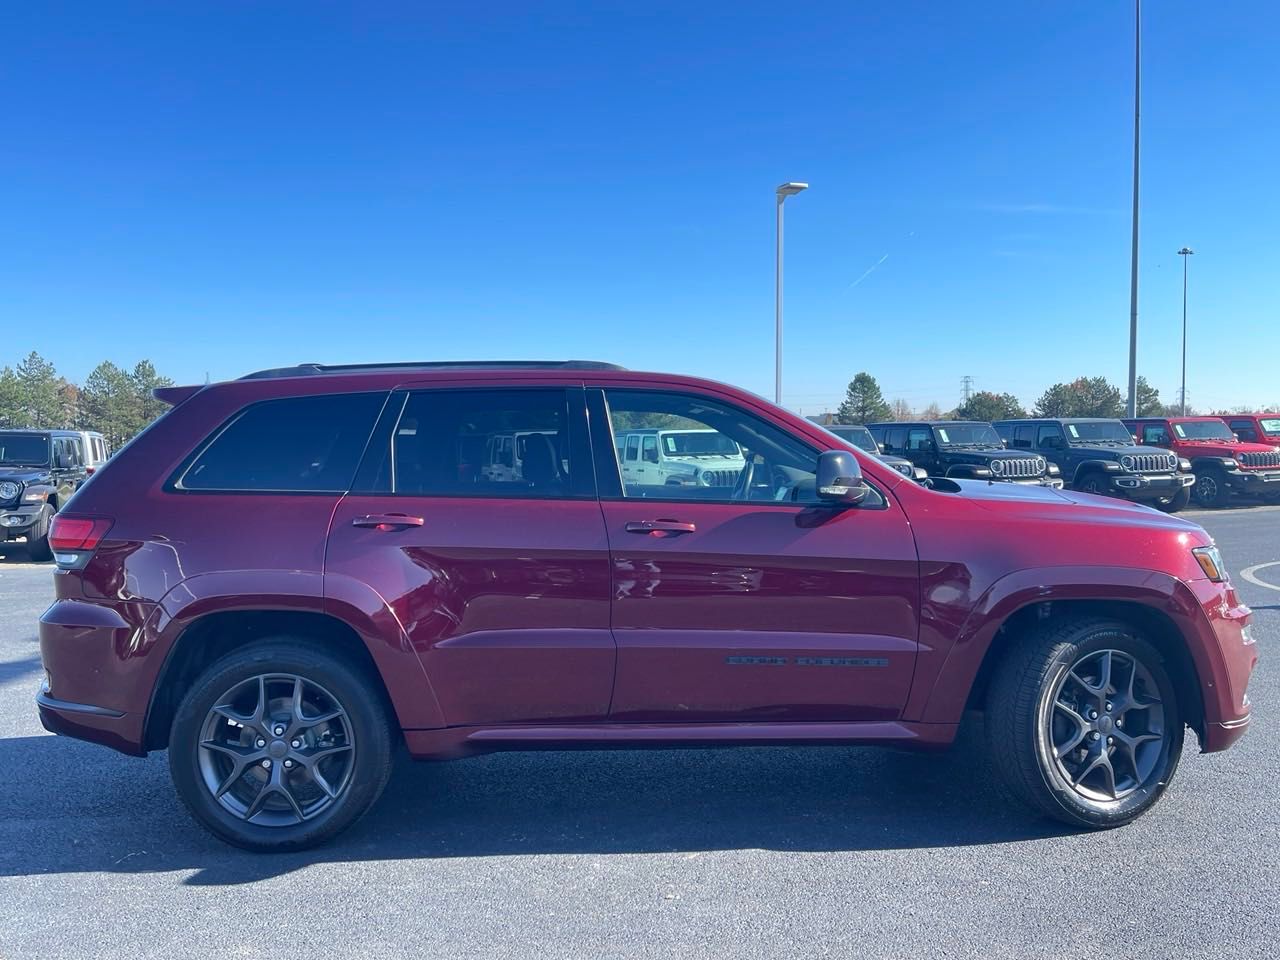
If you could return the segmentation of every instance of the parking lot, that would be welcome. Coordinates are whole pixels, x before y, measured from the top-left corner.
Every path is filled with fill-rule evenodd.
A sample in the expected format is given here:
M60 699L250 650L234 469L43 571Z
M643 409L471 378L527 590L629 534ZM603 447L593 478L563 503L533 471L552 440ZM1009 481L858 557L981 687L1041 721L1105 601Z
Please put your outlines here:
M493 755L445 765L403 763L373 813L329 846L304 854L260 857L223 846L189 821L172 790L163 753L139 761L43 732L31 702L41 671L34 623L51 596L50 568L29 563L18 546L0 566L0 957L334 956L603 957L853 956L866 952L904 957L1021 956L1264 956L1280 937L1280 747L1274 728L1280 641L1280 565L1241 572L1280 559L1280 506L1182 514L1214 533L1245 599L1253 606L1262 662L1251 688L1255 718L1251 733L1229 753L1199 757L1190 742L1174 788L1155 812L1131 826L1103 834L1075 833L1008 807L989 787L971 726L955 749L941 757L841 748Z

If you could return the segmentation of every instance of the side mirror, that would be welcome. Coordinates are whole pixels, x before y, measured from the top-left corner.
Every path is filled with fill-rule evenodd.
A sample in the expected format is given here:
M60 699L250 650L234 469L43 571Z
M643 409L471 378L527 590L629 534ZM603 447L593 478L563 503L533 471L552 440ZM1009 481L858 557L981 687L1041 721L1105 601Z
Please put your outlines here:
M816 481L816 490L819 498L828 502L853 505L861 501L867 494L869 489L864 482L860 467L854 454L848 451L828 450L820 455L817 466Z

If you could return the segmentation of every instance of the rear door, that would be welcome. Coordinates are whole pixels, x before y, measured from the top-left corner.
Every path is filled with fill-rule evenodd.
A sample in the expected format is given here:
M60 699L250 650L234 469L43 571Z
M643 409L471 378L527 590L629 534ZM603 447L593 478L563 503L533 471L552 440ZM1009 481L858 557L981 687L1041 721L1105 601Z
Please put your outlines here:
M616 655L609 625L609 555L604 526L595 492L580 386L515 384L508 386L437 386L394 393L351 490L334 511L326 562L326 597L343 589L348 580L369 585L386 601L422 662L446 725L599 720L607 716ZM487 473L470 450L492 448L491 438L521 436L525 449L520 472Z
M619 649L611 718L621 721L840 721L896 718L905 703L917 653L918 565L913 537L900 506L879 492L862 508L838 509L816 503L813 476L819 452L758 412L711 394L656 385L652 388L588 390L592 436L613 568L613 631ZM611 429L639 424L660 427L674 423L684 428L716 430L738 443L747 457L743 473L726 484L655 486L621 481Z

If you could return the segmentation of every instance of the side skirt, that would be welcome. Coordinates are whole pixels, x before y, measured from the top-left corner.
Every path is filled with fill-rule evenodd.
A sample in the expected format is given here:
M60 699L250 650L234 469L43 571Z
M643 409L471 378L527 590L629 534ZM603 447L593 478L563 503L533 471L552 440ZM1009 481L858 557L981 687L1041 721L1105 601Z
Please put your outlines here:
M447 759L504 750L639 749L706 748L740 746L851 745L871 745L924 750L944 749L952 743L959 724L894 721L870 721L841 723L811 723L797 722L741 724L729 723L670 724L608 723L573 725L517 725L453 727L427 730L404 730L404 737L410 754L417 759Z

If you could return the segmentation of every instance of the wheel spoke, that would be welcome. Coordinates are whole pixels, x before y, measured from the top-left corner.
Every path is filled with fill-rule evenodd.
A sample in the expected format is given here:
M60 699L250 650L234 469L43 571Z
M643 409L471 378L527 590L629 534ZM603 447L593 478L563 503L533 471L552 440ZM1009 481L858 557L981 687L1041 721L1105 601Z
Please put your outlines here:
M1098 690L1103 696L1112 690L1113 658L1113 653L1110 649L1102 653L1100 672L1100 676Z
M1055 755L1060 760L1073 750L1075 750L1084 739L1088 730L1088 722L1071 706L1057 699L1054 705L1055 709L1063 714L1075 724L1075 729L1066 743L1055 744Z
M229 758L232 762L232 770L218 785L214 792L215 797L220 797L242 777L247 767L262 755L257 750L240 745L232 745L210 740L201 743L200 747L205 750L213 751Z
M305 767L315 784L331 799L337 797L337 791L329 782L327 778L321 772L316 764L310 764Z
M1073 781L1073 786L1083 785L1085 780L1096 771L1100 772L1107 792L1112 798L1116 798L1115 772L1105 748L1097 751L1092 759Z

